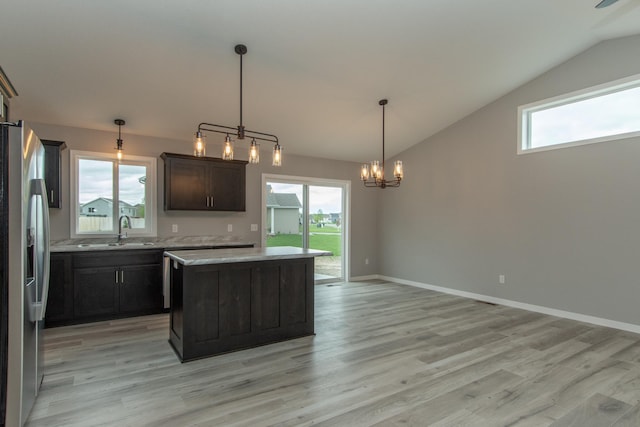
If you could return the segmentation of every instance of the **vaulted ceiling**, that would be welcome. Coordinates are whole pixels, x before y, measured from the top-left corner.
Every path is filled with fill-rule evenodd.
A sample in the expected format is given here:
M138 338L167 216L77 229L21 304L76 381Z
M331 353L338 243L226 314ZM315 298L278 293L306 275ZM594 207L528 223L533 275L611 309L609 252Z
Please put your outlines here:
M122 132L190 141L199 122L206 121L231 126L239 124L239 58L233 46L241 42L249 47L244 59L244 125L249 129L278 135L286 153L365 162L380 157L381 131L380 98L389 98L386 114L386 148L389 156L401 152L574 55L603 40L640 33L640 0L621 0L606 9L594 9L597 0L548 0L526 1L502 0L307 0L112 0L99 2L71 0L9 0L3 3L0 19L0 64L20 94L12 102L13 118L116 132L115 117L128 121ZM212 135L209 143L221 138Z

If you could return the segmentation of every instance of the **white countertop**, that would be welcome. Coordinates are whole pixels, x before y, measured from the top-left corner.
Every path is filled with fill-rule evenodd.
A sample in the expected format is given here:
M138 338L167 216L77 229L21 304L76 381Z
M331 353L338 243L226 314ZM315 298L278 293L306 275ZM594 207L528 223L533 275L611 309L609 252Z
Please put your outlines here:
M182 237L144 238L128 238L122 239L121 244L117 244L114 238L94 238L53 241L50 246L51 252L81 252L104 251L136 249L153 249L164 250L186 248L205 247L234 247L246 245L253 245L256 243L233 236L184 236Z
M197 250L190 250L166 251L164 255L186 266L235 263L242 262L262 261L284 259L310 258L318 256L331 256L332 252L310 249L306 249L287 246L283 247L249 248L222 249L208 250L209 249Z

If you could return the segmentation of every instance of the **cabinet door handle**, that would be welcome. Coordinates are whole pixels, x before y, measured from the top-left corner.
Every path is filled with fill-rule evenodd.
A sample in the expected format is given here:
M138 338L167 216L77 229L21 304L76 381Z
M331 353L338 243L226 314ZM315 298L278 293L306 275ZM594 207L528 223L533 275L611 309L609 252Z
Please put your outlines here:
M206 196L206 207L209 207L210 206L209 197L210 196Z
M116 270L115 273L115 283L117 284L119 283L118 276L118 270Z
M211 196L211 207L214 207L214 196Z
M51 193L50 200L48 201L53 201L54 197L54 192L52 189L50 192Z
M121 284L124 284L125 283L124 278L124 270L120 270L121 276L120 274Z

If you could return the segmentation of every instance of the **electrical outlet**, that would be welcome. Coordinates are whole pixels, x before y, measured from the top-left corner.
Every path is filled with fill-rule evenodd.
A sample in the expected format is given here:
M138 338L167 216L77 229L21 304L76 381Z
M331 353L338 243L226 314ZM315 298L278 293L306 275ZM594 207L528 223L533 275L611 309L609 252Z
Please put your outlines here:
M368 265L369 263L369 258L365 258L365 265Z
M227 228L228 232L232 232L233 230L233 226L232 224L228 224Z
M173 233L177 233L178 231L178 225L176 224L172 224L172 231Z
M251 231L258 231L258 224L251 224Z
M499 275L499 282L500 284L504 284L506 283L505 279L505 275L504 274L500 274L502 275Z

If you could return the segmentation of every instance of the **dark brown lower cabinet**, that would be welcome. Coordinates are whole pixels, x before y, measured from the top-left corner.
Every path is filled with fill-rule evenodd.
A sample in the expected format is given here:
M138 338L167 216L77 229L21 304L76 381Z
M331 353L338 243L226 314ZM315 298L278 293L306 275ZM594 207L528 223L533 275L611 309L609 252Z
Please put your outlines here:
M115 316L129 314L141 314L161 311L162 307L161 270L158 265L141 265L139 266L88 268L76 269L74 274L75 290L74 306L76 318L88 317Z
M314 262L313 258L283 260L190 266L174 263L171 270L171 297L170 342L181 360L186 361L231 351L314 334L314 305L313 276Z
M46 327L122 317L163 312L162 280L162 250L121 250L109 252L107 256L104 252L62 253L51 254L51 268L49 298L45 318Z
M73 289L72 255L68 253L52 253L50 257L50 283L45 317L47 326L59 323L64 323L73 319L74 313L73 300L74 302Z

